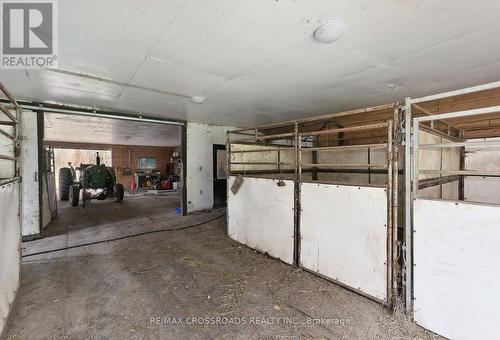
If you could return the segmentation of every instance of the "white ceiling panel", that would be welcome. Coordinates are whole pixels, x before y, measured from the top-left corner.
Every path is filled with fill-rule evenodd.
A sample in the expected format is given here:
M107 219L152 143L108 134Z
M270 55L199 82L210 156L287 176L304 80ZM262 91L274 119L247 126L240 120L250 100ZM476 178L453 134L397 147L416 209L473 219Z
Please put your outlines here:
M313 0L151 0L144 1L128 0L88 1L60 0L60 71L0 70L0 80L20 99L75 104L159 117L235 126L247 126L279 120L401 100L408 96L418 96L500 80L500 47L495 43L500 33L500 2L495 0L467 1L445 0L357 0L347 1ZM342 21L347 29L337 42L330 44L317 43L312 37L315 28L321 23L334 20ZM189 98L195 95L207 96L206 101L200 105L190 103Z
M209 96L205 102L201 105L193 104L191 103L186 106L186 120L191 121L199 122L199 121L212 124L221 125L221 122L238 120L243 124L250 126L255 124L255 118L253 114L249 114L249 112L253 112L253 106L247 104L242 99L238 102L232 101L226 98L218 96Z
M488 0L477 2L449 0L438 1L432 0L409 0L405 1L393 0L384 0L377 3L348 20L346 32L342 40L346 46L371 61L378 64L391 63L400 58L435 46L496 24L500 21L500 11L492 9L500 7L497 0Z
M449 81L451 86L457 74L480 68L483 66L492 64L499 61L498 57L500 54L500 44L492 44L488 37L495 36L500 36L500 24L499 24L470 34L424 50L399 59L394 65L406 75L404 83L413 88L418 88L429 82L440 82ZM455 52L453 56L448 55L450 50ZM483 57L477 58L478 54Z
M174 147L180 145L180 130L179 126L138 122L83 116L52 113L45 113L45 119L44 140L58 142L88 143L124 145L157 146L165 146Z
M323 86L315 88L309 88L282 96L277 96L270 100L264 101L257 106L260 113L270 112L284 116L289 112L294 112L301 109L305 115L315 114L317 112L324 113L325 108L334 109L341 107L344 109L363 107L363 104L358 101L361 97L371 96L380 93L387 93L386 99L377 104L384 104L404 97L403 93L407 93L402 85L398 80L397 70L385 67L376 67L335 79L333 79Z
M437 81L430 85L425 86L426 91L419 91L417 96L424 96L434 94L440 92L442 88L448 88L452 87L458 89L466 87L471 84L483 84L498 81L500 78L500 61L492 64L486 65L456 73L451 78L441 81ZM422 83L428 83L428 80L421 79ZM414 86L422 88L421 83Z
M125 87L95 80L87 79L72 75L60 74L44 70L40 71L30 72L32 79L36 77L39 83L43 84L40 99L45 97L54 98L61 98L60 102L67 102L96 107L112 105L116 100Z
M159 91L152 91L130 87L125 89L113 106L113 110L118 111L132 112L134 111L138 114L147 114L154 117L165 117L182 120L186 119L186 109L187 105L196 105L189 102L189 99L177 96L165 94Z
M321 21L331 20L332 21L344 21L348 19L352 16L368 10L372 6L384 0L355 0L343 1L321 0L295 0L296 3L302 7L314 13L317 18L321 18Z
M84 78L73 75L62 74L48 70L31 70L21 71L10 70L6 71L1 71L1 81L5 83L18 100L31 100L43 102L54 102L66 104L70 104L85 105L91 107L111 107L116 101L125 87L116 84L89 79Z
M216 90L213 94L235 98L253 99L257 103L312 88L322 88L338 79L369 70L373 67L347 50L341 45L318 44L311 38L288 50L286 54L275 58L251 71L247 76L234 79Z
M133 75L154 45L159 39L185 4L186 0L173 0L163 1L147 0L143 1L121 0L65 0L59 2L60 32L59 67L63 69L90 74L119 81L128 81Z
M184 67L175 64L167 60L163 60L159 58L149 57L141 66L130 82L132 84L155 89L187 95L187 96L204 95L226 82L227 78Z
M258 65L279 54L282 50L299 43L304 39L309 37L314 26L312 19L304 9L292 1L271 1L229 0L200 0L189 1L152 53L153 55L163 57L177 64L230 78L242 75Z

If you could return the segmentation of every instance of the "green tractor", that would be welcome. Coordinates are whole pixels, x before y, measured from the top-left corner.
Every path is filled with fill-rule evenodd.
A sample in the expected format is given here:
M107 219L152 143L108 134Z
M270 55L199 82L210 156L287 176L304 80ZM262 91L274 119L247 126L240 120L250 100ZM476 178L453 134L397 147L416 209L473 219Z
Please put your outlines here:
M116 176L112 167L107 167L103 164L100 164L100 160L99 153L97 153L96 161L96 165L90 164L80 164L80 166L75 168L68 162L69 167L61 168L59 174L59 187L61 200L69 200L72 206L78 206L81 195L82 201L82 206L85 207L86 203L93 199L103 200L109 197L115 197L117 202L122 202L124 197L124 186L120 183L116 183ZM79 170L79 176L76 175Z

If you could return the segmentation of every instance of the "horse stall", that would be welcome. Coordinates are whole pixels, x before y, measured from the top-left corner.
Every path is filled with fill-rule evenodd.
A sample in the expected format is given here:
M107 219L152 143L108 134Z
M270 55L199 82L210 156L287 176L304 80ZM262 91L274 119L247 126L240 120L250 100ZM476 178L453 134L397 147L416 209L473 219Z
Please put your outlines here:
M407 136L411 136L411 148L407 148L406 182L411 184L411 190L407 190L407 206L406 259L405 274L407 306L413 313L415 323L448 338L459 339L492 339L497 337L498 301L491 297L500 296L500 267L497 260L500 256L498 244L500 236L500 123L500 82L416 99L406 99L406 121L413 123L406 125Z
M227 213L229 237L256 250L260 251L289 264L294 264L295 253L296 231L295 217L296 155L295 138L293 133L284 133L279 136L266 136L263 131L253 129L251 130L238 130L228 132L228 168L229 172L228 183L228 204Z
M390 305L400 284L397 241L403 230L398 230L398 188L403 180L398 171L401 121L398 103L331 114L237 130L228 133L228 148L230 171L228 190L228 235L235 240L283 261L300 267L386 305Z

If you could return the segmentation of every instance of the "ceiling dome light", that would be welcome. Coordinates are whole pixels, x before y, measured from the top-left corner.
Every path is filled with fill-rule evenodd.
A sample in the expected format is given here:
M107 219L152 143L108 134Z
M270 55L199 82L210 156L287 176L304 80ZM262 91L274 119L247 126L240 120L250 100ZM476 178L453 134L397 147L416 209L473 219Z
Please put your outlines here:
M198 104L202 104L206 99L205 97L201 96L194 96L190 98L190 101L193 103Z
M314 38L318 41L324 43L330 43L334 42L339 39L344 32L345 28L345 24L338 22L330 22L320 25L314 32Z

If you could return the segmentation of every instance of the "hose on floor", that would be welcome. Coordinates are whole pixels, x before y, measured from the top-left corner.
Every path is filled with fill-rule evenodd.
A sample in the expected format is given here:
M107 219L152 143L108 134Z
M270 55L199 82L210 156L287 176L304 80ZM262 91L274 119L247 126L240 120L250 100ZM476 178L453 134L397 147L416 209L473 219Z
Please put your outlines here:
M178 228L153 230L119 237L115 238L97 241L85 243L54 249L43 251L22 255L22 258L45 254L77 248L82 247L98 244L116 241L145 235L157 233L168 232L183 230L208 224L223 217L227 213L225 212L218 216L203 222L196 223L191 225L179 227Z

